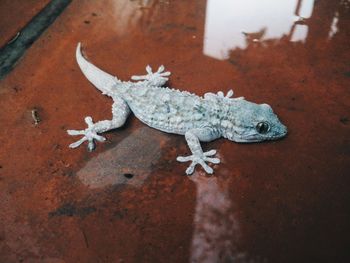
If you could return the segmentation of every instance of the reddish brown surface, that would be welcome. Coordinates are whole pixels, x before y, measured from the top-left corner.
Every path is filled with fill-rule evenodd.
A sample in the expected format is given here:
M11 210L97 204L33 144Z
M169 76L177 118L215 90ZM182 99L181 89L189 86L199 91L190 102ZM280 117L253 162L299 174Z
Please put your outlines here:
M50 1L48 0L1 0L0 3L0 47L4 46L7 42L11 40L32 18L35 15Z
M229 60L221 61L202 55L205 12L205 2L155 1L145 8L140 8L138 1L82 1L76 0L66 10L29 50L11 74L0 83L0 262L190 262L232 262L234 258L239 262L349 262L349 177L350 165L349 32L349 10L330 0L317 1L309 25L309 33L305 43L290 43L286 37L260 44L251 42L245 49L233 49ZM163 63L172 73L170 85L201 94L234 86L236 94L258 103L269 102L290 130L287 138L275 142L249 145L220 140L204 145L204 149L217 148L223 164L215 167L215 175L207 178L200 168L192 177L183 176L186 166L175 161L176 156L188 153L184 138L149 129L132 116L124 128L107 134L108 142L99 144L95 152L89 154L84 146L71 151L67 146L76 139L65 133L67 128L84 128L83 118L90 114L96 121L111 117L111 101L92 87L81 73L75 62L74 54L77 41L83 42L85 53L96 65L126 80L134 73L143 73L148 62L155 67ZM339 14L338 31L330 40L326 37L336 9ZM42 121L34 127L30 111L36 107ZM133 178L127 179L122 174L134 174Z

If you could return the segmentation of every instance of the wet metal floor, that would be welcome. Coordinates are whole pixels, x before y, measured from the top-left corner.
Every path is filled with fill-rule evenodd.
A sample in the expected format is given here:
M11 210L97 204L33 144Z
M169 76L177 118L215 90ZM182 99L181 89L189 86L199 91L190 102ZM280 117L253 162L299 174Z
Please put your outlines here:
M350 48L350 2L346 0L299 0L239 1L219 0L177 1L75 0L33 44L0 85L0 262L153 262L350 262L350 137ZM107 142L98 144L96 151L89 153L85 146L73 150L67 147L76 139L67 135L66 130L85 128L84 117L90 115L95 120L110 119L112 101L93 87L82 74L75 60L75 49L78 42L82 42L84 53L94 64L124 80L135 74L144 74L147 63L156 68L162 64L172 73L169 86L203 95L207 92L233 89L236 95L257 103L269 103L290 131L285 139L269 143L239 144L220 139L203 145L205 150L216 148L222 164L213 166L215 174L208 177L199 166L193 176L183 176L187 165L176 162L176 156L189 154L184 137L165 133L147 127L132 116L123 128L106 133ZM18 21L20 27L34 15L29 7L28 14ZM1 30L13 21L2 19ZM2 45L10 38L2 30ZM43 6L49 1L39 1L35 6ZM0 13L9 13L5 7Z

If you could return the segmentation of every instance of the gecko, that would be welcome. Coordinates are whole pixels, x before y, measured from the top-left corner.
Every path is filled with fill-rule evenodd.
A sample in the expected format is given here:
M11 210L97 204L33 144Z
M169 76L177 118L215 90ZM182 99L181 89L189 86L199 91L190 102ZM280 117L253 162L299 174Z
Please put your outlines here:
M87 128L83 130L67 130L69 135L82 135L81 139L69 145L70 148L76 148L87 140L89 152L95 148L95 141L104 142L106 138L98 134L123 126L131 112L142 122L151 127L164 132L169 133L184 135L188 146L192 154L188 156L177 156L177 162L191 162L185 172L188 176L194 172L196 165L200 165L206 173L213 174L213 169L207 163L220 164L220 159L215 157L217 151L213 149L205 152L202 149L200 142L209 142L219 138L223 138L240 143L248 143L279 139L287 135L287 127L283 125L268 103L258 104L248 101L243 97L233 97L233 91L229 90L226 95L221 91L214 93L208 92L202 97L189 92L165 87L171 73L165 70L162 64L155 73L148 64L146 68L147 75L135 75L131 77L131 81L123 81L112 75L100 69L88 61L81 52L81 43L78 43L76 50L76 60L82 72L89 81L100 91L113 99L112 112L112 119L94 122L90 116L85 117Z

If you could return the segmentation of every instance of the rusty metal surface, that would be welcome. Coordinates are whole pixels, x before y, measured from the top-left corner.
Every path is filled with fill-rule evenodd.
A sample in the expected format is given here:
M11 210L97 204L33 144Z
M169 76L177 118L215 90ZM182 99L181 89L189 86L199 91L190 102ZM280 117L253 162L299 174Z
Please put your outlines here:
M4 46L8 42L15 38L17 34L32 18L34 16L50 1L48 0L28 0L24 1L16 0L2 0L0 3L0 47Z
M225 54L210 49L209 1L110 1L90 1L76 0L33 45L17 66L0 84L0 262L349 262L348 239L350 216L349 174L350 168L349 75L349 10L347 1L316 0L309 20L290 24L290 31L276 36L269 35L268 28L242 34L245 38ZM208 178L200 169L191 177L182 176L186 165L176 162L175 156L189 152L183 137L163 133L146 127L132 116L124 127L107 134L108 141L89 154L84 146L74 150L67 148L72 139L64 132L69 128L83 128L83 117L90 114L95 121L111 117L111 101L92 87L80 72L74 57L77 41L83 42L85 55L98 66L123 79L142 72L148 63L155 67L163 63L172 73L170 86L201 94L233 87L236 94L258 103L269 103L289 128L289 137L276 142L255 144L236 144L221 139L203 146L218 149L222 164L214 168L215 174ZM308 29L307 36L295 35L301 24ZM33 120L33 110L40 121ZM221 31L230 30L229 25Z
M25 53L30 47L38 38L54 21L70 3L72 0L52 0L21 29L4 47L0 48L0 79L2 79L15 67L19 60L23 57Z

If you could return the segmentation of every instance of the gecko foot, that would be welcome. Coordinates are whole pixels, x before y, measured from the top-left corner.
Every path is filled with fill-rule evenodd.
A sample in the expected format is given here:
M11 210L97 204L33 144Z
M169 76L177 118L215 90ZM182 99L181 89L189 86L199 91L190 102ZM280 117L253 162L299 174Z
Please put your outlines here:
M212 168L208 166L206 162L214 163L215 164L219 164L221 159L209 157L216 154L216 150L211 150L206 152L205 152L200 155L195 155L195 154L188 156L179 156L177 157L177 161L182 162L193 161L190 165L186 170L186 174L189 175L193 173L196 165L199 163L208 174L212 174L213 173L213 169Z
M242 100L245 98L243 97L239 97L233 98L234 93L232 89L228 91L226 95L225 96L223 90L216 93L217 94L209 92L204 94L204 98L206 99L213 100L221 100L229 102L232 101Z
M69 145L70 148L75 148L81 145L83 142L88 141L88 149L89 151L93 151L95 147L94 139L95 140L102 142L106 140L103 136L98 135L96 131L94 129L94 124L91 117L89 116L85 118L85 122L88 124L88 128L84 130L67 130L68 134L73 136L78 135L84 135L81 139Z
M149 82L151 85L160 86L164 85L168 80L168 76L172 75L171 74L170 72L166 71L165 70L164 66L162 65L158 68L157 72L152 72L152 68L148 65L147 64L146 70L148 74L147 75L137 76L132 76L131 79L136 81L140 80L142 81L144 80L149 81Z

